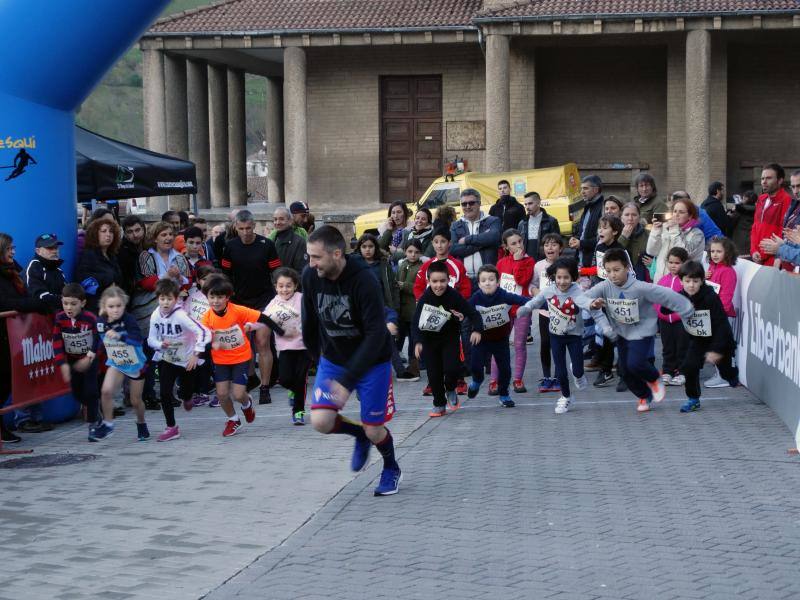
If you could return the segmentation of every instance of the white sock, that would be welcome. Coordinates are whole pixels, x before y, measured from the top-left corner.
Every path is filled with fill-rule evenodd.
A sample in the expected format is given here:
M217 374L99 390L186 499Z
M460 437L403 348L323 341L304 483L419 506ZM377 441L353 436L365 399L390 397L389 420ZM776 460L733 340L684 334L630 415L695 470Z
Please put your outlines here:
M237 415L232 416L234 417L229 417L228 419L229 421L240 422L240 417Z
M252 406L252 402L250 399L246 405L242 404L242 409L248 409Z

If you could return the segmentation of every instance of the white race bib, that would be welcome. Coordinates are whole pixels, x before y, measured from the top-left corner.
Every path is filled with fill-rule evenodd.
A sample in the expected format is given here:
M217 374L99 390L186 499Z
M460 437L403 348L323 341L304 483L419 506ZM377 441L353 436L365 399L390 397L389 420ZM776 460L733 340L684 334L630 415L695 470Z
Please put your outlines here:
M207 298L201 294L195 294L189 297L189 311L191 318L199 322L210 307Z
M719 295L721 287L720 283L713 282L709 280L706 280L706 284L713 289L715 293Z
M691 335L699 337L711 337L712 333L711 323L710 310L697 310L689 317L683 321L684 328Z
M639 322L639 314L638 299L606 299L606 303L610 316L619 323L628 324L634 324Z
M567 332L570 325L575 319L567 315L558 308L548 302L549 329L550 333L557 335L565 335Z
M104 341L107 354L112 363L119 367L131 367L137 365L139 361L137 356L135 347L118 340L109 340L107 337Z
M76 333L70 333L62 332L62 336L64 344L64 350L67 354L74 355L84 355L91 350L93 338L93 333L91 330L87 330Z
M281 326L285 325L289 321L293 319L297 319L301 316L292 306L279 301L277 301L267 308L264 314L272 319L276 323Z
M500 277L500 287L506 291L513 294L522 295L522 286L518 285L515 280L513 274L507 273L502 273Z
M160 350L161 355L160 359L173 364L179 364L183 362L184 354L184 349L183 344L179 346L171 346L164 348Z
M237 324L227 329L219 330L214 331L212 338L215 345L222 350L232 350L244 346L245 340L242 330Z
M424 304L421 310L418 326L421 331L439 332L452 315L450 312L440 307L436 307L428 304Z
M481 316L485 330L500 327L510 322L509 309L507 303L489 307L477 306L475 307Z
M600 251L597 251L595 260L597 268L597 276L602 279L607 279L607 273L604 267L603 258L604 260L604 252Z

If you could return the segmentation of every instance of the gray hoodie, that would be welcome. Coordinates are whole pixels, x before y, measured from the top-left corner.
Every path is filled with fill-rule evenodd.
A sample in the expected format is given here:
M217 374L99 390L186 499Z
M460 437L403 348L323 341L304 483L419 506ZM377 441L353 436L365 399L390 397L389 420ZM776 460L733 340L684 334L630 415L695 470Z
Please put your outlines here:
M534 309L545 308L549 310L550 334L583 336L584 324L581 309L589 310L591 299L587 297L577 283L572 283L566 292L562 292L556 285L549 285L540 291L537 295L524 305L527 310L521 314L530 314ZM599 310L590 310L591 314L601 331L610 331L610 326L603 312Z
M637 280L633 274L629 274L626 283L621 287L615 286L609 279L584 292L589 299L603 298L606 304L604 309L613 330L611 336L601 327L605 336L615 340L617 334L627 340L638 340L654 336L657 331L657 314L653 304L659 304L677 313L684 319L690 317L694 311L692 304L687 298L668 288Z

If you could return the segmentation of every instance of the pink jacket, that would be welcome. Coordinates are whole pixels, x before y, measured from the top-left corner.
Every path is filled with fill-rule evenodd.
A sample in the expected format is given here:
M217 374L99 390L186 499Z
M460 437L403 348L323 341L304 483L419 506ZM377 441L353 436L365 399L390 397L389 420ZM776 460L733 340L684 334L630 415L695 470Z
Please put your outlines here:
M275 345L278 352L285 350L304 350L301 325L302 302L302 293L296 292L288 301L284 301L277 295L272 299L263 312L282 327L288 334L283 336L275 335Z
M661 277L657 284L660 286L670 288L675 292L679 292L683 289L680 277L676 275L672 275L668 273ZM661 305L655 303L654 307L656 311L658 319L670 323L680 322L680 315L674 312L666 315L661 312Z
M725 312L728 317L736 317L736 312L733 303L733 298L737 282L737 274L733 267L723 264L712 264L709 265L707 281L721 285L718 294L723 305Z

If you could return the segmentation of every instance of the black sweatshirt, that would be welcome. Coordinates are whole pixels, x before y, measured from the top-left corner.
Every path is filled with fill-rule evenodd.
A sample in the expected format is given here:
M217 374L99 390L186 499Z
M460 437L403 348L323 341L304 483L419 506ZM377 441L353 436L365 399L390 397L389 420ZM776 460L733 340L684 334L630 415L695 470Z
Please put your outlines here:
M418 340L438 339L449 336L460 337L460 322L450 311L454 310L464 315L472 324L473 331L483 332L483 323L480 315L475 308L456 291L448 285L443 295L438 296L428 287L418 301L412 321L412 327L414 338ZM433 323L437 316L446 320L439 331L435 331L420 329L429 322ZM443 314L426 316L421 325L422 313L426 305L434 309L442 309L449 313L449 317Z
M355 385L373 366L390 361L391 355L391 338L386 326L383 297L373 275L360 257L349 256L346 260L345 268L336 280L330 280L319 276L315 268L306 268L302 275L303 302L302 307L302 333L305 346L315 356L321 356L333 363L344 368L346 372L336 380L348 390L354 389Z
M271 240L256 234L254 242L245 245L240 238L233 238L227 241L221 259L221 266L223 271L232 281L234 288L233 302L258 310L263 310L269 302L276 294L271 280L272 272L281 266L275 245Z
M735 349L736 343L726 314L718 294L704 282L696 295L690 297L683 289L680 293L688 298L692 303L696 312L706 310L710 311L710 336L696 336L689 331L690 343L703 345L707 350L721 354L731 354Z

